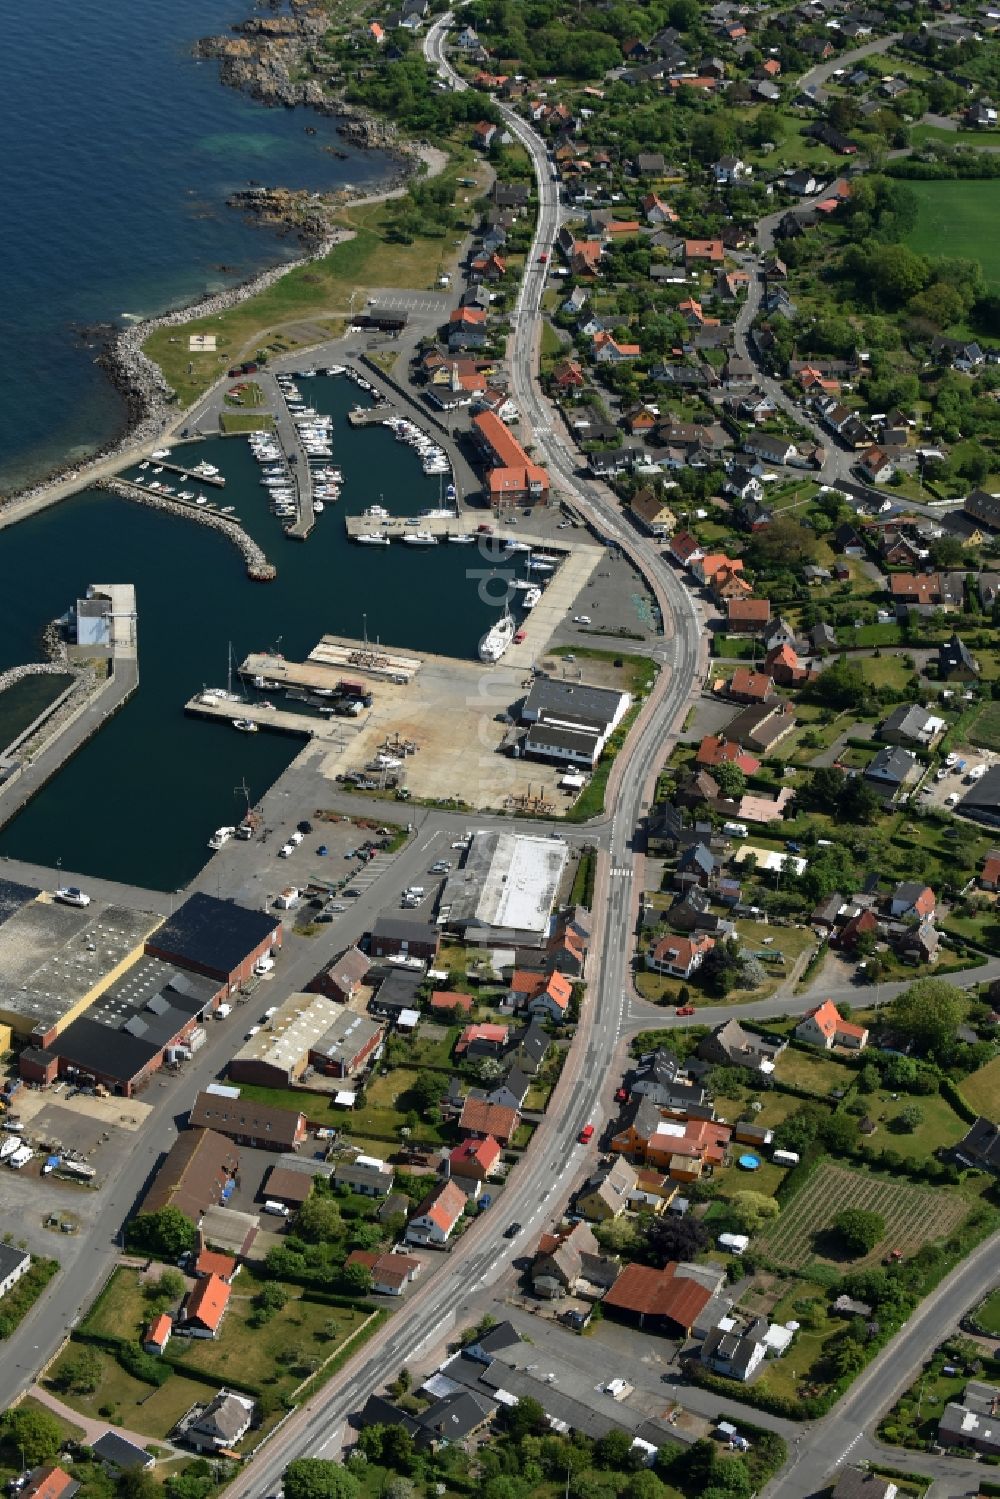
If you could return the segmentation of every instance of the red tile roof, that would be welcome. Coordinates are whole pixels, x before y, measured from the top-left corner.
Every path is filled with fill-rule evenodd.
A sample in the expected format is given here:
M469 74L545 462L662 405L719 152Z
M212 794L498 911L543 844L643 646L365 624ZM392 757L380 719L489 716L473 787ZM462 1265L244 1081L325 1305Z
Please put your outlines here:
M485 1099L468 1097L464 1103L459 1123L461 1129L476 1134L493 1136L502 1143L509 1143L520 1122L519 1110L502 1105L489 1103Z
M171 1317L164 1313L155 1318L146 1330L144 1342L163 1348L169 1340L172 1329Z
M449 1158L452 1176L471 1176L484 1180L494 1168L502 1153L501 1145L493 1136L488 1135L482 1139L468 1139L462 1142L451 1151Z
M459 1009L465 1013L469 1013L473 1005L473 998L468 994L455 991L436 991L432 992L429 1003L430 1008L440 1010Z
M756 774L761 762L753 756L743 752L738 744L726 741L723 736L708 735L702 740L696 759L697 765L709 767L725 762L734 763L748 775Z
M507 1042L510 1028L506 1025L493 1023L474 1023L466 1026L454 1047L456 1055L460 1055L465 1052L471 1043L478 1040L486 1041L501 1046Z
M231 1294L229 1285L218 1276L210 1273L206 1278L199 1280L188 1296L185 1308L185 1320L190 1321L196 1320L213 1332L218 1330L227 1306Z
M57 1499L69 1489L79 1487L74 1479L59 1466L46 1466L35 1469L26 1485L18 1491L20 1499Z
M604 1305L639 1315L665 1318L687 1332L711 1298L711 1292L696 1280L676 1275L677 1264L671 1263L661 1270L635 1264L627 1265L604 1298Z
M230 1280L237 1267L237 1262L235 1258L226 1254L209 1250L202 1250L195 1261L194 1272L199 1275L209 1275L214 1274L225 1280Z

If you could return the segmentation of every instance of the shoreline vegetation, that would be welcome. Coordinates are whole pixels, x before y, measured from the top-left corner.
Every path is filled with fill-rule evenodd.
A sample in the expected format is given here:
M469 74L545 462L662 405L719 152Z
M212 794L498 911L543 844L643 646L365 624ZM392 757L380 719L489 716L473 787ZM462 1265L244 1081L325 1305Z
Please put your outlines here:
M305 245L303 255L269 267L243 282L119 329L102 328L106 341L96 360L125 402L125 430L80 464L54 467L49 474L0 496L0 528L16 523L86 487L102 483L114 475L129 458L138 457L179 430L192 409L238 354L213 355L217 367L196 369L199 356L191 356L171 330L220 318L254 302L263 310L269 292L276 319L251 318L262 334L299 306L327 320L326 337L335 337L349 313L343 308L333 317L318 303L317 286L325 281L331 291L360 289L355 276L372 251L375 234L365 223L350 223L350 211L405 195L414 178L438 176L450 162L448 153L398 137L395 127L325 91L315 76L293 81L292 74L309 68L309 51L327 25L325 8L318 5L282 18L254 17L235 26L233 36L203 38L193 45L196 56L218 58L221 84L241 90L269 107L304 107L341 120L337 132L358 147L386 151L399 165L378 191L340 187L328 196L255 186L231 196L227 205L285 236L294 235ZM190 364L194 378L184 378Z

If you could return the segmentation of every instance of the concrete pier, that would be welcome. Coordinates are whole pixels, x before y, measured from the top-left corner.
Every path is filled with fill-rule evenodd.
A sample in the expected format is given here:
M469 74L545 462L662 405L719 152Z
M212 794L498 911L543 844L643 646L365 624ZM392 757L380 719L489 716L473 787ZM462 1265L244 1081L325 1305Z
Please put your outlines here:
M132 584L92 584L91 594L108 599L109 638L105 653L108 659L108 675L105 681L70 708L71 693L62 696L47 717L51 722L51 734L45 738L45 725L40 728L37 744L22 740L23 748L9 763L8 772L0 785L0 827L10 822L33 797L133 694L139 682L136 625L135 592ZM69 708L68 714L59 722L59 713L64 706Z
M192 697L183 708L188 716L232 725L235 719L245 719L256 723L261 730L313 740L330 748L344 748L349 740L358 734L358 725L355 720L338 717L329 719L310 716L287 709L267 708L260 702L239 702L218 697L204 691Z

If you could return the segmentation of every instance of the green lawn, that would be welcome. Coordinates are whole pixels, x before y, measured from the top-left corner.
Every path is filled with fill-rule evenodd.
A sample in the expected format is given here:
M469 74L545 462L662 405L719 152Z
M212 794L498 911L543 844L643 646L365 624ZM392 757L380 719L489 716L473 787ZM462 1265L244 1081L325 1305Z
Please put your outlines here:
M269 413L260 413L224 411L219 413L220 429L222 433L228 435L267 430L274 430L274 417Z
M353 1135L370 1133L399 1139L399 1129L405 1125L407 1116L415 1107L409 1095L418 1075L416 1071L405 1068L395 1068L385 1076L376 1076L366 1087L363 1105L355 1108L343 1122L343 1127ZM440 1144L445 1138L441 1126L421 1119L415 1130L415 1138ZM444 1078L441 1085L446 1086Z
M992 287L1000 287L1000 238L995 231L1000 213L1000 180L972 181L955 180L917 181L907 183L919 204L918 222L906 241L912 249L926 255L958 254L979 260L986 280Z
M907 683L913 674L912 668L907 665L903 657L892 655L888 656L863 658L860 662L861 671L865 680L877 687L889 687L900 690L905 688Z
M776 1067L776 1077L781 1083L805 1089L821 1097L826 1097L835 1089L847 1089L854 1080L855 1074L852 1068L821 1051L807 1052L789 1046L778 1059Z
M998 1056L959 1083L960 1090L967 1103L980 1114L996 1122L1000 1122L1000 1057Z
M206 1388L204 1384L175 1373L158 1389L134 1378L123 1370L110 1353L97 1348L102 1367L99 1389L93 1393L84 1395L62 1392L58 1387L58 1377L64 1363L76 1355L77 1349L72 1343L51 1368L48 1384L55 1384L55 1391L68 1406L85 1416L99 1420L102 1406L115 1409L114 1423L143 1433L151 1439L163 1439L195 1401L204 1401Z
M1000 702L990 701L985 703L977 714L968 731L970 740L974 745L995 751L1000 750Z
M1000 1337L1000 1290L994 1290L976 1310L975 1319L979 1326L992 1335Z
M938 1148L955 1144L967 1131L968 1126L961 1120L944 1097L937 1095L914 1097L900 1094L895 1101L888 1092L880 1092L863 1097L873 1121L877 1123L876 1133L867 1137L868 1148L893 1150L902 1155L924 1160L932 1156ZM912 1105L920 1109L922 1121L913 1132L903 1132L893 1125L904 1109Z
M929 142L942 143L954 147L961 146L1000 149L1000 137L997 132L969 130L960 130L952 131L936 126L921 124L914 127L910 133L910 140L914 146Z

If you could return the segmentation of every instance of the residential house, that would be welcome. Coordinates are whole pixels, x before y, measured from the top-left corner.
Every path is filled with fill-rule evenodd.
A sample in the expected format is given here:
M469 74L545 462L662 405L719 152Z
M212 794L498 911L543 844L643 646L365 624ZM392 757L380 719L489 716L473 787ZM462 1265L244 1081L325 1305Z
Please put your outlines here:
M576 1211L588 1220L601 1222L617 1218L628 1208L631 1194L636 1188L637 1172L623 1157L616 1157L591 1176L578 1193L576 1201Z
M976 681L979 676L979 665L960 636L956 633L940 646L938 652L938 678L943 681Z
M715 945L714 939L706 936L698 937L667 936L655 943L646 953L646 968L665 976L687 980L700 967L706 955Z
M722 264L725 257L724 249L721 239L709 239L705 240L691 239L684 240L683 256L687 266L703 264Z
M80 1483L75 1480L60 1466L45 1465L32 1468L23 1479L19 1480L17 1491L18 1499L73 1499L81 1487Z
M676 528L677 521L674 511L654 489L646 487L637 492L630 501L629 509L632 515L643 528L652 536L663 539L670 536Z
M460 1186L467 1196L477 1200L483 1187L495 1173L502 1157L502 1147L496 1139L489 1135L483 1138L468 1138L452 1149L446 1158L445 1167L448 1175Z
M760 761L755 757L746 753L739 744L730 742L724 734L706 736L701 742L696 758L696 765L708 769L723 763L734 763L747 775L755 775L760 766Z
M214 1452L230 1451L246 1436L254 1421L254 1401L250 1396L223 1389L204 1407L194 1420L184 1425L184 1441L198 1452Z
M890 898L890 915L897 919L912 919L920 921L934 917L936 902L935 892L930 887L919 881L901 881L895 888Z
M387 1251L378 1252L355 1250L345 1260L345 1268L357 1263L371 1272L371 1289L374 1294L401 1296L409 1285L413 1283L423 1268L423 1262L415 1257L401 1252Z
M453 1180L444 1180L434 1187L416 1208L414 1215L407 1226L406 1239L413 1243L440 1246L447 1243L455 1227L465 1211L468 1199L464 1191Z
M525 1012L539 1019L547 1019L560 1022L566 1020L572 996L572 982L562 973L557 971L546 974L517 970L512 977L508 1001L515 1009Z
M867 1029L844 1020L832 1000L826 1000L806 1013L795 1029L796 1038L808 1044L820 1046L828 1050L836 1046L857 1050L866 1048L869 1033Z
M732 1066L739 1067L768 1076L774 1072L777 1062L787 1043L769 1040L754 1032L746 1030L735 1018L716 1026L710 1035L699 1040L696 1054L702 1060L712 1065Z
M1000 1456L1000 1388L977 1380L970 1380L966 1385L961 1401L947 1402L938 1424L938 1441L943 1446L956 1447L993 1457Z
M176 1323L175 1331L192 1337L217 1338L229 1302L231 1291L229 1284L216 1275L210 1275L197 1281L185 1298L180 1315Z
M934 714L930 710L914 704L902 704L893 710L879 727L878 737L888 743L905 746L912 745L928 748L933 746L946 726L946 720Z
M483 1057L499 1057L506 1048L509 1036L509 1026L501 1023L484 1022L467 1024L455 1043L454 1050L456 1057L463 1056L472 1060ZM539 976L532 974L525 976L533 981Z
M714 1372L747 1383L763 1362L766 1354L767 1322L765 1318L757 1318L745 1328L718 1326L710 1331L702 1344L700 1356L703 1363Z
M724 1164L732 1131L729 1125L705 1119L680 1121L669 1118L651 1100L640 1098L630 1103L621 1121L621 1127L610 1142L611 1153L627 1155L632 1161L660 1168L676 1181L691 1181L699 1179L706 1165L715 1167Z
M521 1109L530 1087L530 1079L514 1064L505 1076L485 1092L486 1101L490 1104L500 1105L515 1111Z
M768 671L755 671L752 667L743 666L735 670L727 688L728 695L737 701L752 704L762 704L774 698L774 680Z
M153 1319L147 1327L143 1336L142 1345L143 1351L154 1356L162 1356L170 1339L173 1329L172 1321L169 1315L162 1313Z
M919 762L913 754L897 745L881 749L865 768L863 773L866 780L874 783L876 789L880 789L895 795L905 785L916 778L920 768Z
M980 1115L975 1121L961 1141L953 1147L953 1156L960 1165L986 1171L1000 1177L1000 1125Z
M979 883L982 888L991 891L1000 891L1000 850L995 849L990 851L985 860L979 876Z
M769 600L756 598L737 598L727 601L727 630L730 635L753 635L761 633L770 621L771 613Z
M674 1056L667 1050L661 1048L642 1057L639 1064L629 1076L627 1085L630 1097L644 1097L652 1100L658 1107L690 1117L712 1118L713 1108L702 1084L689 1077Z
M744 749L764 753L770 751L795 728L797 719L792 704L785 700L773 697L760 704L749 705L738 713L725 726L725 734L728 741L739 745Z
M831 1499L896 1499L899 1487L889 1479L867 1468L849 1466L841 1470L832 1490ZM863 1303L853 1303L863 1309L852 1314L870 1319L873 1310ZM850 1301L852 1298L842 1297L838 1301Z
M798 455L797 445L790 439L759 433L752 433L743 440L743 450L762 461L775 465L787 465Z
M726 186L739 183L752 175L753 168L741 159L732 155L724 155L715 162L712 170L716 184Z
M542 1234L531 1268L532 1287L536 1295L550 1300L570 1293L596 1301L614 1284L620 1271L620 1262L616 1257L603 1254L588 1223L581 1221L555 1232Z
M486 1137L492 1135L505 1147L510 1144L521 1122L519 1110L499 1104L490 1103L484 1098L470 1094L464 1101L459 1121L459 1127L463 1134Z

